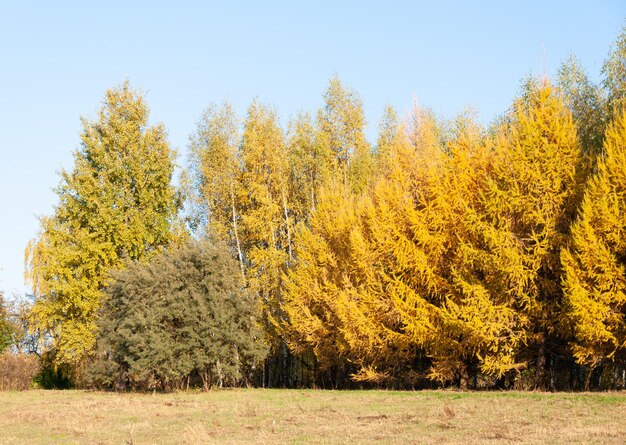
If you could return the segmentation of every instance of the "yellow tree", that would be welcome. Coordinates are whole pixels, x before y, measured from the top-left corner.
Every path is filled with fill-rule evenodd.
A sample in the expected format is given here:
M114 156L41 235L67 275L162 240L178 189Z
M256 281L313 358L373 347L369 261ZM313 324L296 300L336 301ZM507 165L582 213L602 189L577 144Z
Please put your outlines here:
M135 91L126 83L106 92L103 104L95 121L83 120L80 149L74 153L74 167L72 171L62 171L60 184L56 190L59 200L53 215L41 218L41 231L38 237L30 242L26 252L27 278L31 282L36 298L31 315L35 328L47 331L53 338L56 363L77 367L92 351L95 343L96 323L103 296L102 289L109 281L109 270L124 268L128 260L144 260L170 244L174 237L173 227L178 209L178 196L171 183L175 155L168 144L164 125L148 126L148 109L141 93Z
M323 144L318 132L310 116L305 113L297 116L289 125L288 144L289 171L290 173L288 185L293 207L294 225L301 221L306 221L315 209L319 198L320 190L330 176L331 162L331 154L327 146Z
M436 202L440 213L447 215L444 228L447 235L444 245L442 275L446 281L446 288L438 308L437 327L428 350L433 362L431 377L443 382L457 380L462 387L466 387L478 372L491 377L500 377L506 373L521 366L516 357L525 329L523 319L515 310L515 301L506 287L511 276L503 272L503 268L517 265L510 257L512 246L506 235L497 230L485 220L484 204L493 164L493 147L475 123L471 115L463 115L455 122L446 149L448 156Z
M428 286L425 281L437 279L426 259L426 255L414 241L411 223L424 224L414 206L414 189L417 178L435 178L435 149L417 151L403 131L396 131L396 137L389 141L389 174L378 183L371 198L367 196L355 197L350 186L339 177L328 186L311 220L311 227L300 231L297 247L298 263L286 279L284 308L288 315L287 338L292 349L299 351L311 350L324 369L334 370L336 376L350 370L356 380L375 382L414 381L417 376L412 367L420 342L424 343L428 335L427 319L431 316L427 296L419 292ZM423 131L426 135L431 126L424 121ZM429 237L425 231L417 229L424 240ZM409 318L411 325L408 334L404 328ZM431 175L417 175L425 170L430 170Z
M574 332L573 352L577 362L594 368L607 362L622 362L626 357L626 245L624 237L626 226L626 108L622 108L608 127L604 142L604 152L598 163L597 172L588 182L579 215L572 229L572 244L561 255L564 271L565 310Z
M250 106L246 117L240 151L242 166L242 187L240 191L242 244L245 251L249 269L249 285L257 293L262 301L268 333L277 340L272 332L273 328L272 319L279 318L281 277L284 270L293 258L293 220L288 186L289 168L286 145L276 114L272 109L259 104L255 101Z
M353 321L346 325L367 327L353 336L363 344L370 339L365 357L372 362L356 378L379 380L403 373L402 379L410 381L416 377L413 357L420 352L430 360L429 378L445 382L457 380L462 386L468 385L470 375L478 372L497 377L519 366L514 357L524 329L517 321L518 315L511 305L511 298L502 292L502 283L494 266L500 265L498 256L484 250L499 244L482 220L481 194L485 191L491 167L491 148L485 145L479 128L468 115L459 118L446 146L442 143L443 135L431 114L416 108L410 118L407 129L393 139L388 155L390 170L376 186L368 212L364 214L361 232L352 234L353 261L360 266L355 272L359 279L352 306L346 313L354 320L357 315L365 315L361 323Z
M325 151L329 151L333 175L352 187L354 191L359 192L363 191L370 180L373 170L373 160L370 147L364 135L365 121L361 100L355 92L344 87L337 76L330 79L329 85L324 94L324 106L318 113L319 142Z
M195 218L205 225L208 232L219 240L226 241L236 252L244 285L246 282L245 259L240 237L240 208L239 197L241 190L241 166L238 157L239 138L236 118L231 105L226 102L219 106L213 105L206 110L199 122L190 143L190 167L193 177L193 192L191 196L199 206L195 210Z
M501 273L509 278L508 292L516 298L515 305L521 316L528 319L529 327L524 340L528 346L519 359L527 361L536 368L537 385L544 387L547 358L550 353L558 353L558 345L564 343L558 339L562 294L560 283L562 272L559 258L561 250L568 240L570 226L580 200L581 170L583 166L575 125L571 114L554 88L546 81L540 81L531 86L523 97L516 101L496 140L493 169L484 200L485 218L506 242L508 261L502 262Z
M336 300L348 276L350 257L349 235L355 222L354 207L354 198L345 185L339 182L333 182L322 189L318 205L308 227L301 223L296 238L296 253L298 261L295 267L289 271L285 277L282 308L286 316L282 321L281 332L283 337L292 351L297 354L303 355L310 351L314 354L322 370L343 368L348 348L341 333L342 325L337 315Z

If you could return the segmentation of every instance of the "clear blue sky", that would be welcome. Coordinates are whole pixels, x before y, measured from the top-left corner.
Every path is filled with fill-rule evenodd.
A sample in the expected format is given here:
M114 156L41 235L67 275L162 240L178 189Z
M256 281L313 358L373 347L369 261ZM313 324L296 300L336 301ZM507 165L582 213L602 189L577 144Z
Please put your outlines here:
M568 53L576 55L593 80L598 80L601 66L626 17L626 1L464 1L392 2L347 1L223 2L52 2L0 1L0 212L0 290L23 293L23 247L38 231L37 215L50 214L57 199L51 189L59 183L58 169L72 167L72 152L79 147L80 115L93 118L106 89L128 78L134 86L146 90L152 121L166 123L171 142L180 152L179 163L184 164L188 137L203 109L212 101L231 100L241 115L254 96L278 109L284 123L299 110L316 110L321 104L321 95L329 78L335 73L362 96L369 126L368 135L372 140L384 106L388 102L404 113L414 97L443 116L452 116L471 104L485 123L507 108L522 78L530 73L553 75Z

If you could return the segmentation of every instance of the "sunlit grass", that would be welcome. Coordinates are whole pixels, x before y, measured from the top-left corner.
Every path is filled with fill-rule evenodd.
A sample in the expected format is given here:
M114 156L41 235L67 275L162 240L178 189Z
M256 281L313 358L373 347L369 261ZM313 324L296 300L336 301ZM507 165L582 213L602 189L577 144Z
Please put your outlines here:
M206 393L142 394L123 394L75 391L37 391L0 393L0 444L177 444L226 443L537 443L626 443L626 393L554 393L422 391L418 392L279 390L244 389L215 391Z

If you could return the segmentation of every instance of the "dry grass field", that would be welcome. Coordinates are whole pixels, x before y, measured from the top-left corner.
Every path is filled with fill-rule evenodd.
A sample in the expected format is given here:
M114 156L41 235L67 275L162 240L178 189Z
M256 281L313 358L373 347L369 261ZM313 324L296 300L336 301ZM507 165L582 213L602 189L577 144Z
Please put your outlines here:
M383 443L394 444L423 443L469 444L530 443L562 444L579 443L626 443L626 393L550 393L422 391L418 392L281 390L244 389L215 391L207 393L124 394L72 391L36 391L0 393L0 444L141 444L266 443L270 444L341 443Z

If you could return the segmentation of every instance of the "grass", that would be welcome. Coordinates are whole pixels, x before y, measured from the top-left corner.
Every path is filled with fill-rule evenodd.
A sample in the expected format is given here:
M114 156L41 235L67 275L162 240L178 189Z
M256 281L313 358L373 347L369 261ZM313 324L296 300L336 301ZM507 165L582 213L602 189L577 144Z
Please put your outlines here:
M0 393L0 444L163 444L244 443L293 444L378 443L399 444L412 443L489 444L512 443L626 443L626 393L554 393L422 391L416 392L281 390L243 389L214 391L208 393L140 394L122 394L75 391L33 391Z

